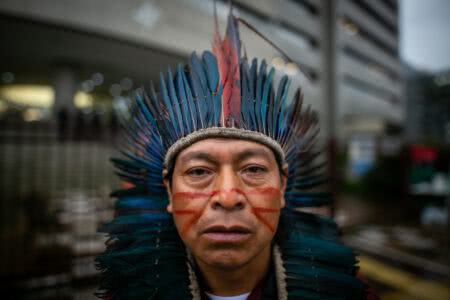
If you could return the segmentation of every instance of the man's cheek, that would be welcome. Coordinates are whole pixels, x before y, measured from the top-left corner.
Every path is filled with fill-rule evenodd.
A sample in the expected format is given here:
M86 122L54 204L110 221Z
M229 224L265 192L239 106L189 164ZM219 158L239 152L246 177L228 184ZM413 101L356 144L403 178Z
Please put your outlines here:
M280 201L280 189L273 187L265 187L263 188L253 189L247 192L248 197L249 195L251 210L255 216L271 233L275 233L277 227L279 214L280 211L278 202Z
M211 197L211 193L191 192L176 192L173 196L174 204L174 208L173 212L176 219L176 223L180 236L184 237L191 228L198 220L203 214L206 205L198 202L196 206L190 205L193 201L197 201ZM198 204L202 204L202 208L197 208Z
M272 187L263 187L265 188L260 188L245 190L237 189L237 188L227 191L222 191L218 190L205 193L203 192L177 192L173 194L174 208L173 213L175 214L177 227L181 237L184 237L185 235L203 214L208 203L208 200L220 193L238 193L249 199L249 204L252 214L273 234L276 230L277 222L280 209L276 201L279 201L280 193L280 189ZM198 203L195 207L192 205L192 201L196 201ZM204 203L197 201L205 199ZM200 204L201 208L197 208Z

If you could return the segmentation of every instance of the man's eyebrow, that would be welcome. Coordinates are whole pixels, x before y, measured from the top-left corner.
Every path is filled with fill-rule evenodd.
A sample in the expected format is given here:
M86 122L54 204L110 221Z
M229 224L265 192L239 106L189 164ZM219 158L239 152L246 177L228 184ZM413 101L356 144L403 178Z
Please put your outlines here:
M216 163L216 161L213 156L207 153L202 151L203 152L190 152L186 154L181 157L181 161L184 163L186 163L189 161L193 159L200 160L205 160L211 163Z
M264 149L256 148L254 149L248 149L239 153L234 160L235 161L242 161L251 157L259 156L264 158L268 160L272 159L271 158L270 154L265 150Z

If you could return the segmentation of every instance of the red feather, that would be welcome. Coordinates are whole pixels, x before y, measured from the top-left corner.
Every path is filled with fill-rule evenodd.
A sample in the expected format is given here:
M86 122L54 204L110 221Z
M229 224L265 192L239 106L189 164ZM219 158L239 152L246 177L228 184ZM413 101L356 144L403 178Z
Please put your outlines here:
M230 7L230 13L228 17L228 21L226 34L224 40L221 39L216 13L215 16L215 33L212 47L218 63L220 79L223 86L221 122L222 126L229 127L239 123L240 113L240 74L239 70L240 50L240 44L239 35L237 29L237 24Z

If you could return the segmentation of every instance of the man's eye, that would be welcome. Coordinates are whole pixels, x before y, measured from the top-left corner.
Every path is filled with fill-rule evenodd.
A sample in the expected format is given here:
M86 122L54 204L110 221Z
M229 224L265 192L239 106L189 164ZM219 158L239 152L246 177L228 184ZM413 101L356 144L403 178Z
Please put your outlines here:
M210 171L209 171L205 169L199 168L194 168L196 169L191 169L187 171L187 173L188 175L196 177L201 177L210 174Z
M251 174L260 174L265 172L266 170L265 168L258 166L251 166L247 168L246 167L245 172L247 172Z

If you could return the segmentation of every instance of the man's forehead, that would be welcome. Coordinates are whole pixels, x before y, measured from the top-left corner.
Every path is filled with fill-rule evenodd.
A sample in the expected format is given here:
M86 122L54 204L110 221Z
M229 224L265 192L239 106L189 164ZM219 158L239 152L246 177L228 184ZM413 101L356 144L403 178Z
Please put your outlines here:
M275 161L275 157L273 151L265 145L256 142L245 140L221 138L209 138L195 143L186 148L178 156L177 161L186 162L192 159L216 160L218 158L231 158L234 160L243 160L250 157L258 156Z

